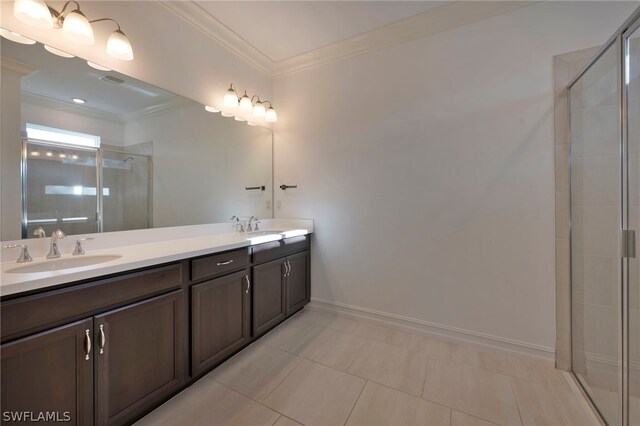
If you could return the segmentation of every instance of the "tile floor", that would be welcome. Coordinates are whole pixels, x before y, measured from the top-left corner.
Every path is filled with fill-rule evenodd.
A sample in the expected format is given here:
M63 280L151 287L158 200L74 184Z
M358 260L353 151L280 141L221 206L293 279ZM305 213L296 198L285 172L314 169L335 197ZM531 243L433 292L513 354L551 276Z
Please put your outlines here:
M594 423L561 371L527 359L507 356L409 333L371 323L307 308L279 326L141 420L138 425L378 425L561 425L582 426Z

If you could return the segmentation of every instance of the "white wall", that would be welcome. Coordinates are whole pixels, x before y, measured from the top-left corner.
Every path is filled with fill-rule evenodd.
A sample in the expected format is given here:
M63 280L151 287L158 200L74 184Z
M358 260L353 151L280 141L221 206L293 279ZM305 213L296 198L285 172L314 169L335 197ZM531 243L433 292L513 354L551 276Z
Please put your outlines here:
M456 29L278 79L273 88L281 119L276 129L276 187L282 183L299 184L299 190L276 191L276 217L314 217L316 230L312 255L312 298L410 318L422 322L522 344L522 350L538 349L550 356L555 343L554 254L554 169L552 57L557 54L602 44L635 8L638 3L586 2L543 2Z

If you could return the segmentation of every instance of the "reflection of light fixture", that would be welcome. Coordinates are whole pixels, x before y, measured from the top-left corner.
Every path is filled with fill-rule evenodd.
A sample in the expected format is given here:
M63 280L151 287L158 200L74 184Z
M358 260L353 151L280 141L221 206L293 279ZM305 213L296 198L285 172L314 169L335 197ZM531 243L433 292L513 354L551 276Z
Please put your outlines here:
M1 36L11 41L18 42L16 43L31 45L36 43L36 41L29 38L23 36L17 33L1 28L0 29L0 36Z
M207 112L216 113L220 112L221 111L212 106L207 105L206 104L205 109Z
M78 158L78 156L76 155L72 155L72 159L77 160Z
M53 18L46 3L42 0L15 0L14 5L14 16L19 20L27 24L41 28L53 28L54 25Z
M48 45L44 45L45 50L46 50L53 54L66 58L74 58L75 56L66 52Z
M81 98L74 97L73 99L72 97L72 100L73 102L78 104L82 104L86 103L86 100L85 100Z
M111 69L98 64L90 61L87 61L87 64L91 67L98 70L105 71L111 71Z
M48 157L52 157L53 155L53 153L51 152L47 152L46 155Z
M40 28L62 28L62 32L65 37L77 43L85 45L93 45L95 41L93 32L92 23L104 21L113 21L118 28L108 37L106 53L115 58L128 61L134 58L131 45L127 37L122 31L118 22L110 18L102 18L89 21L81 11L79 3L74 0L66 1L60 12L49 6L43 0L14 0L14 16L21 21ZM74 8L66 13L68 5L72 3L76 4Z
M40 153L37 151L33 151L32 150L31 155L35 157L40 156Z
M62 159L67 157L67 155L63 153L61 153L58 155L60 159L61 157Z

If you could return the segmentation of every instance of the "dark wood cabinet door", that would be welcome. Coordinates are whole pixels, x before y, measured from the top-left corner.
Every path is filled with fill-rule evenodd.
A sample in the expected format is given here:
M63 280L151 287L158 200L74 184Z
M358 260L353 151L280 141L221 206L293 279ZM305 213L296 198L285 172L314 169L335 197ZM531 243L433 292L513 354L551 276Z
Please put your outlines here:
M183 340L181 335L186 329L183 316L183 291L179 290L105 313L94 318L96 378L96 421L98 425L127 423L147 409L160 402L183 384L185 376L185 364L181 344Z
M192 308L191 312L192 336L192 375L195 376L215 365L226 357L246 344L251 339L250 328L250 284L248 271L244 270L230 275L208 281L192 286L191 291Z
M289 256L287 260L290 270L287 276L286 295L286 315L289 316L297 311L310 301L310 281L309 277L310 273L309 263L310 257L308 251Z
M254 337L259 336L282 321L286 318L284 274L285 272L284 259L279 259L253 267L253 331Z
M37 421L43 424L53 424L57 422L76 425L91 425L93 421L93 360L95 352L91 347L92 319L87 319L30 336L1 346L1 408L3 424L24 424L25 420L19 421L13 416L28 413L35 422L41 415L50 421Z

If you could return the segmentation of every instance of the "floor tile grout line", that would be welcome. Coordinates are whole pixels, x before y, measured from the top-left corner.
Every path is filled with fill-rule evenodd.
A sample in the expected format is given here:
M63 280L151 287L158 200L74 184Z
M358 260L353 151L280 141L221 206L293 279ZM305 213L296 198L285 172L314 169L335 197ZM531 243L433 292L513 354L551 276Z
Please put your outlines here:
M349 414L345 420L343 424L343 426L346 425L346 424L351 416L356 406L360 399L365 388L369 382L370 381L366 380L355 402L351 408Z
M304 360L305 359L301 358L297 365L286 374L267 394L263 397L261 401L258 401L262 404L264 400L265 402L272 392L281 385L294 371L298 369ZM263 404L264 405L266 406L266 404Z
M511 391L520 418L520 421L521 425L524 425L523 418L522 420L522 415L518 402L514 389L513 382L513 378L509 376L507 376L509 379L509 387Z

